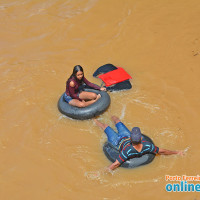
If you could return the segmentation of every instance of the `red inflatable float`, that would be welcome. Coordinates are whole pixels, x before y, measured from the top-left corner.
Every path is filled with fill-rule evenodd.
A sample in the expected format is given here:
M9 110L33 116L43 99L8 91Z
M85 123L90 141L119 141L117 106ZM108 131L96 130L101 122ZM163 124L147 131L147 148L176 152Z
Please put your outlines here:
M107 87L114 84L122 82L129 79L133 79L132 78L123 68L119 67L118 68L114 70L101 75L99 75L99 77L97 78L99 78L105 83L106 87Z

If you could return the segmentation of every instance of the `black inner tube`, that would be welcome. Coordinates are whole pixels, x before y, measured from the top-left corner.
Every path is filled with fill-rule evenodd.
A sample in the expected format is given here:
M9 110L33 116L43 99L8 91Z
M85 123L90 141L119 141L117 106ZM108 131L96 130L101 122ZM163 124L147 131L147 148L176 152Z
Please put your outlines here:
M148 163L152 162L155 157L155 154L150 153L148 154L144 154L143 156L139 157L137 157L129 159L125 162L120 165L121 167L128 168L133 168L148 164ZM108 159L112 162L115 162L116 158L118 158L119 154L117 147L113 146L110 142L106 142L103 147L104 154L105 154ZM141 139L150 142L154 144L152 140L147 136L143 134L142 133L143 138Z
M69 117L74 119L83 120L90 119L101 114L109 107L110 103L110 97L107 92L103 91L96 90L92 89L85 88L84 91L93 92L97 94L101 94L101 98L97 101L89 106L82 108L77 107L69 105L64 99L64 94L61 96L58 102L58 108L61 113Z

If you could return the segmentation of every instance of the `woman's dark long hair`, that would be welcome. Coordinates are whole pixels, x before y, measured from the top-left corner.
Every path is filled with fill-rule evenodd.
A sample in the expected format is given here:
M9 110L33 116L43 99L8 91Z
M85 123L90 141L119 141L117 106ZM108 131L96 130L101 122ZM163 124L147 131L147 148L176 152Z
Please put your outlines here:
M76 76L77 72L81 71L82 73L83 71L83 76L84 78L84 73L83 69L80 65L76 65L73 70L72 74L71 75L67 82L69 81L69 79L74 78L75 78L76 81L82 82L82 80L78 80ZM83 78L82 77L82 79L83 79Z

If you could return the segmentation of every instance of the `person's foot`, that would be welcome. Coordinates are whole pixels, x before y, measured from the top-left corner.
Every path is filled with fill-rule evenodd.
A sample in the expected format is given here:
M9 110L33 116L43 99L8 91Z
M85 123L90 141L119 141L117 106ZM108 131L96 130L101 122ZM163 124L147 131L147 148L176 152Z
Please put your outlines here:
M94 118L92 120L96 125L98 121L98 120Z
M102 97L100 96L102 95L98 94L96 99L94 100L96 101Z
M112 120L115 124L121 121L120 120L118 117L114 116L111 117Z
M93 121L95 124L104 130L109 126L106 124L101 123L100 121L94 118Z

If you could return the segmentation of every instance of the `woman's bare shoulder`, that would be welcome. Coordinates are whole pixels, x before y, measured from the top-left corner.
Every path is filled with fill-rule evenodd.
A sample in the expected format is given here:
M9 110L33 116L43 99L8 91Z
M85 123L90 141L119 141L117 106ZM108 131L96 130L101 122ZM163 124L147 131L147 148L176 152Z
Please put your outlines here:
M72 87L75 87L75 85L74 81L70 81L69 85Z

